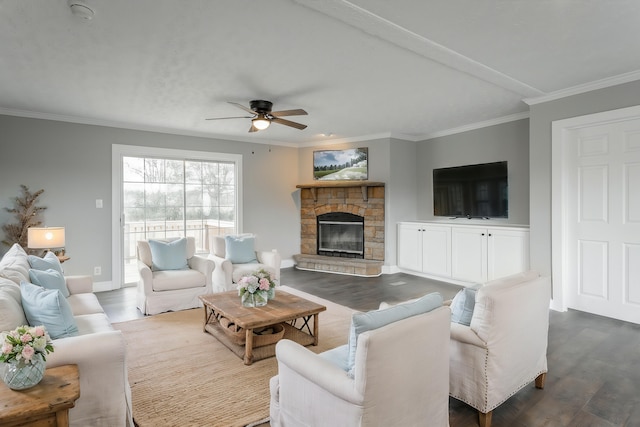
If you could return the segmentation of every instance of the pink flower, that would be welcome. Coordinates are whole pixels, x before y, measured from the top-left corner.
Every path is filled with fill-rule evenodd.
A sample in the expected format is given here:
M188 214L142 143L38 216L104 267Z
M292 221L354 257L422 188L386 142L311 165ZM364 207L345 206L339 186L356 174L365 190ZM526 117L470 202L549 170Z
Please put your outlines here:
M45 330L44 326L36 326L34 329L34 333L36 337L41 337L45 335Z
M34 339L33 338L29 333L26 333L20 337L21 342L26 343L30 342Z
M25 345L22 351L22 357L26 360L31 360L31 359L35 353L35 352L34 348L29 345Z
M259 288L262 290L269 290L270 288L270 284L267 278L261 278L259 281Z
M5 341L3 344L2 349L2 353L5 354L10 354L13 350L13 345Z

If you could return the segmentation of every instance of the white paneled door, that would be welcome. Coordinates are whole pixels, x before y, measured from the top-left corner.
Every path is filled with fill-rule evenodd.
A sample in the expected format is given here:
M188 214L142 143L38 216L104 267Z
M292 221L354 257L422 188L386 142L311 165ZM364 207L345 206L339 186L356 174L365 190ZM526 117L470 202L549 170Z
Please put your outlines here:
M629 120L590 125L570 130L565 140L565 190L566 198L565 203L566 261L566 307L580 310L640 324L640 119Z

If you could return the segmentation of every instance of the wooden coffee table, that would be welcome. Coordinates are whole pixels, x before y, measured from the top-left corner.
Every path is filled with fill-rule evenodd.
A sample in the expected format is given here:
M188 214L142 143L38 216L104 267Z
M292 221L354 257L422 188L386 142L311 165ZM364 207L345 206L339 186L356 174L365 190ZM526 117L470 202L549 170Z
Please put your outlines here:
M277 289L275 299L269 301L267 305L262 307L243 307L237 291L232 291L199 296L204 305L204 331L210 333L237 355L244 360L244 365L250 365L254 361L275 356L275 343L254 348L254 329L280 324L284 326L284 338L293 340L305 346L318 344L319 327L318 314L326 309L326 307L292 294ZM220 319L224 317L234 323L245 331L245 344L241 345L234 342L220 324ZM311 327L309 321L314 322Z

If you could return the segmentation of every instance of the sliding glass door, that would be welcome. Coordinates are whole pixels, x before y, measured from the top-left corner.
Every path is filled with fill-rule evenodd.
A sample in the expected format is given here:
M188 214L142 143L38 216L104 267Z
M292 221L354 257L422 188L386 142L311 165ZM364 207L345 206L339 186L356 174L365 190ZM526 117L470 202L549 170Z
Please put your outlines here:
M146 153L134 154L123 153L119 156L121 176L119 185L120 201L120 225L121 251L119 259L123 286L132 286L138 281L136 250L137 241L146 239L191 236L195 238L197 252L209 252L210 236L237 233L239 213L238 159L229 159L227 155L206 154L205 158L192 158L189 152L159 150L155 155L147 151Z

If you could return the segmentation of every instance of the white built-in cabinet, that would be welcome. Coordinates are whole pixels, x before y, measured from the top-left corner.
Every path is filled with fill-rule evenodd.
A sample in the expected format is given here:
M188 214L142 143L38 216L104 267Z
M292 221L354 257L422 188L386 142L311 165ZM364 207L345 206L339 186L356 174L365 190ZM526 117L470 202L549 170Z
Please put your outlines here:
M482 283L494 279L529 270L529 231L527 227L463 225L422 222L403 222L398 224L398 267L432 276L463 282Z

